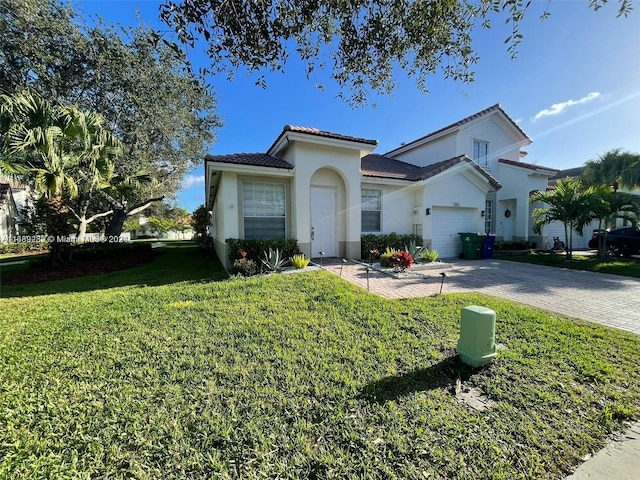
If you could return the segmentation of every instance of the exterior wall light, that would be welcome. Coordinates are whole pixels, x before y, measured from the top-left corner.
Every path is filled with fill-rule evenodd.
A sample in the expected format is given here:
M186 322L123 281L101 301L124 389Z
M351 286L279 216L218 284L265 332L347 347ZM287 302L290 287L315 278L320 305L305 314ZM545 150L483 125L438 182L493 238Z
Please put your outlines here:
M429 215L431 215L431 208L426 208L425 214L428 216Z
M485 210L482 210L481 213L481 217L485 217Z

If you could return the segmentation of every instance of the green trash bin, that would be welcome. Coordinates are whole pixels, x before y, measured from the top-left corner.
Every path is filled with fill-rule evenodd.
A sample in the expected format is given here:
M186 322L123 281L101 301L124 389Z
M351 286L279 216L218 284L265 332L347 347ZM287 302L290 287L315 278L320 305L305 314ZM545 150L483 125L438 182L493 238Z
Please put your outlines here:
M462 255L464 259L475 260L482 259L482 249L486 236L484 233L466 232L459 233L462 246Z
M460 321L460 337L456 349L460 356L462 362L473 367L479 367L484 366L492 362L496 356L495 333L495 323L496 315L494 311L485 307L479 306L469 306L462 309Z

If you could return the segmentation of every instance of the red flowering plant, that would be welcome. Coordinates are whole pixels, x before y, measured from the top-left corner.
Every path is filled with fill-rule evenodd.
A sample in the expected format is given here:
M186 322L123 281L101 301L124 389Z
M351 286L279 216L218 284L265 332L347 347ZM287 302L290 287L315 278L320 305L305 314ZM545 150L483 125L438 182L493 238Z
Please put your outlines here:
M402 272L411 267L414 261L413 257L406 251L402 251L393 254L388 260L389 265L391 265L395 271Z

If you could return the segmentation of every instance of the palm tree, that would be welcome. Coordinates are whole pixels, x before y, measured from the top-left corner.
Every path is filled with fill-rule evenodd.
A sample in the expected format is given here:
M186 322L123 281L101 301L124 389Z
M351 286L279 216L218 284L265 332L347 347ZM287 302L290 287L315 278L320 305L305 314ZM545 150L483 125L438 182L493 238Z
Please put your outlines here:
M119 141L106 130L104 119L98 114L82 112L78 107L53 104L35 92L23 91L12 96L0 95L0 122L2 137L0 148L2 158L27 170L26 176L46 201L47 234L49 235L52 263L64 263L70 261L71 247L68 239L70 233L68 200L78 195L79 187L92 188L105 181L105 173L111 171L111 158L119 152Z
M532 213L534 223L533 228L534 232L540 234L543 226L555 221L563 222L565 232L566 256L569 261L572 257L573 235L574 230L581 234L584 228L593 218L593 206L596 201L594 189L590 187L585 190L581 181L568 179L558 181L554 190L542 191L535 191L530 197L530 203L539 202L549 205L545 208L541 207L535 208Z
M640 186L640 155L629 152L624 152L619 149L615 149L599 156L597 160L591 160L586 163L582 178L583 183L588 186L602 185L611 186L616 192L621 187L632 188Z

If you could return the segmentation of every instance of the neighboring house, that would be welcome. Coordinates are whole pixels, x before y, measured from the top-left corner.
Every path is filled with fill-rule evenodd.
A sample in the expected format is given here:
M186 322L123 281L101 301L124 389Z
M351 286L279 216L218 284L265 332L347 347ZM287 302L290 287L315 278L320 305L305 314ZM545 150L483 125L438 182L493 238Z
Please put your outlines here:
M12 192L10 184L6 183L0 183L0 243L7 243L13 240L11 239L18 235L18 211Z
M572 245L574 249L588 249L588 243L592 236L594 231L598 229L599 224L598 220L594 220L583 228L583 236L574 230L573 235ZM558 180L567 179L578 179L583 173L586 167L582 166L559 171L557 174L549 178L547 190L555 189L556 184ZM561 241L565 242L565 236L564 225L560 222L555 221L544 227L544 232L546 239L546 243L553 246L553 237L559 237ZM630 224L629 220L617 219L615 228L626 226ZM534 207L543 206L537 203ZM542 244L539 248L545 248ZM621 191L629 191L627 190L621 189ZM631 193L639 193L635 191Z
M25 220L24 213L23 211L25 207L33 205L35 201L33 192L30 187L20 182L13 178L6 176L0 176L0 183L8 184L11 190L17 211L17 229L22 232L21 226Z
M360 258L360 238L363 233L415 233L423 237L425 244L438 251L443 258L457 256L461 250L458 232L496 232L498 239L532 239L529 192L546 188L548 179L559 170L521 162L521 148L531 143L530 139L498 104L382 155L372 153L378 141L308 128L287 125L265 153L245 153L225 155L209 155L205 157L205 191L207 207L212 211L212 229L215 248L221 259L227 259L225 239L230 238L296 238L304 255L316 258L321 250L327 256Z

